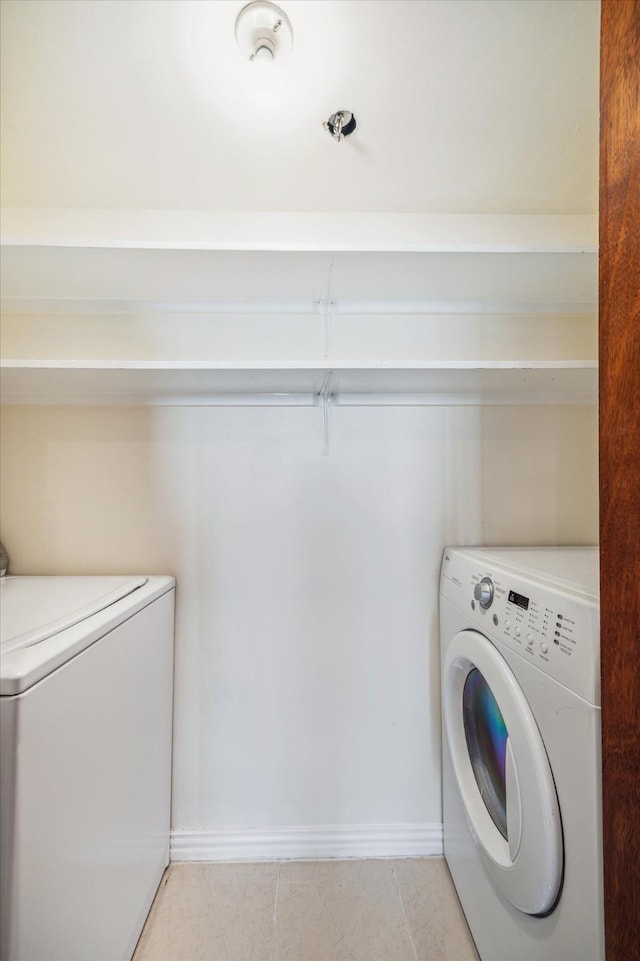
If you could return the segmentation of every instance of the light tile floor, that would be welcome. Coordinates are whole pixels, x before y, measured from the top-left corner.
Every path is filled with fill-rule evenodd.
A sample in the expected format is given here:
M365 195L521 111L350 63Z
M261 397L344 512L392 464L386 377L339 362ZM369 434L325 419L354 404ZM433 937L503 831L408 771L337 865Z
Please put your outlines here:
M435 858L423 859L256 863L173 863L165 873L132 961L479 961L444 860Z

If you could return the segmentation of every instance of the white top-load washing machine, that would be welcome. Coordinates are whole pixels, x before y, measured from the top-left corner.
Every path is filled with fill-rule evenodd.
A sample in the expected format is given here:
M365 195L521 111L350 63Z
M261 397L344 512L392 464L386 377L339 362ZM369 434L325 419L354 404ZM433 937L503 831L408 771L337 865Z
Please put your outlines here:
M169 856L172 713L174 587L171 577L54 577L8 576L0 579L0 835L1 873L0 884L0 961L129 961Z
M443 736L443 808L445 857L482 961L604 961L602 869L598 558L595 548L449 549L443 555L440 596Z

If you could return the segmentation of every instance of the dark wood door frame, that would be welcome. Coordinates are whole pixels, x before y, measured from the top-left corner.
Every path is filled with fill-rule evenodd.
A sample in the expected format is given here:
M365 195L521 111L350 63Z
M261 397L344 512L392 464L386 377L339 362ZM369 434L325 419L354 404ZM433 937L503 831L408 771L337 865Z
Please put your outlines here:
M640 0L602 0L601 40L600 227L599 295L600 299L600 511L601 643L603 752L603 824L606 961L638 961L640 957Z

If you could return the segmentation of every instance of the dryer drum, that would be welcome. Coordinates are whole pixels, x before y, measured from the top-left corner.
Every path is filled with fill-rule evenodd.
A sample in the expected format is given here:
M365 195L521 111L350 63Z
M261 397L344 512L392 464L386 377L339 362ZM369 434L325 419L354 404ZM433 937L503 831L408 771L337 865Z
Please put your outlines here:
M503 837L508 840L507 820L506 769L508 733L502 714L488 683L480 671L475 667L466 678L463 694L463 720L467 746L475 779L491 818Z

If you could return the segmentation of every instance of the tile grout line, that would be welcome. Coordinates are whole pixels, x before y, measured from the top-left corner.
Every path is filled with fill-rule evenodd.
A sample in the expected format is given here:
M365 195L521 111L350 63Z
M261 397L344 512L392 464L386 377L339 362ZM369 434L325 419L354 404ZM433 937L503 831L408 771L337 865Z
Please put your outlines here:
M414 961L418 961L418 956L417 951L406 912L395 867L392 867L392 871L393 875L398 899L401 907L406 929L408 934L414 957Z
M273 931L274 943L277 936L278 910L279 882L280 880L280 861L275 862L277 866L274 905L273 918ZM273 960L273 952L271 952L271 957Z

